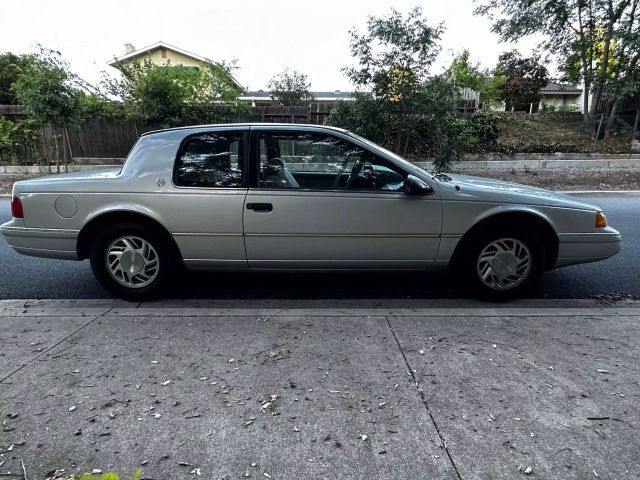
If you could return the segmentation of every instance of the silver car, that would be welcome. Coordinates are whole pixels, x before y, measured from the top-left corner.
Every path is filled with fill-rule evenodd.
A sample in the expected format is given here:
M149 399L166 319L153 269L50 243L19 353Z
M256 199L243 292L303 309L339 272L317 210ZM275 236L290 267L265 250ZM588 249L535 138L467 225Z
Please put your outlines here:
M608 225L599 208L551 191L475 177L429 172L346 130L321 126L264 124L234 124L179 128L147 133L139 139L121 168L53 176L17 182L13 189L12 207L13 219L0 227L10 246L25 255L74 260L89 259L96 278L113 295L137 300L158 295L176 267L184 266L192 270L441 270L451 267L459 279L485 297L503 299L518 296L548 269L605 259L620 251L620 234Z

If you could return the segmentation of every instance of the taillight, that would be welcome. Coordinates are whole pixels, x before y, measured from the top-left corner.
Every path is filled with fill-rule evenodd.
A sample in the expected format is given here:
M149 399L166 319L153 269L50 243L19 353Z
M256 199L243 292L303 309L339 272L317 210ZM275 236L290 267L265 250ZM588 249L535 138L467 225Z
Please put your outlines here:
M11 202L11 212L13 217L16 218L24 218L24 216L23 209L21 201L18 197L14 196L13 195Z

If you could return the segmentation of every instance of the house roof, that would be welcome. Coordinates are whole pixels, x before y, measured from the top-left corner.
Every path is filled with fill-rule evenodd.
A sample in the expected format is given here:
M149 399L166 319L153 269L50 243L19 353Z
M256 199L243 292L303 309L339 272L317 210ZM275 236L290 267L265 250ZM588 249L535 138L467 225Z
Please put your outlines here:
M107 64L117 69L118 64L126 61L162 48L172 50L181 54L192 58L198 61L215 65L220 66L220 63L194 53L182 49L162 41L159 41L155 43L114 58ZM238 87L243 88L239 81L230 73L232 79Z
M339 90L335 90L333 91L311 91L309 92L313 97L317 101L353 100L355 92L343 92ZM271 91L258 90L256 91L249 91L244 94L240 98L244 100L271 100Z
M575 85L551 81L546 86L541 89L541 93L549 95L558 94L580 94L584 91L580 87Z

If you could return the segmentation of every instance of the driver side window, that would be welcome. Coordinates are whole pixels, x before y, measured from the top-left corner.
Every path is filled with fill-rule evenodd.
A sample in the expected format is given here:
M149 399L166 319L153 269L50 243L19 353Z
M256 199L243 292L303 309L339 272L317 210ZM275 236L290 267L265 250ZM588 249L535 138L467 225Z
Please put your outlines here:
M270 132L260 134L260 159L259 186L263 188L284 189L325 189L329 190L352 189L403 191L404 174L392 164L364 149L340 138L321 133L295 132Z

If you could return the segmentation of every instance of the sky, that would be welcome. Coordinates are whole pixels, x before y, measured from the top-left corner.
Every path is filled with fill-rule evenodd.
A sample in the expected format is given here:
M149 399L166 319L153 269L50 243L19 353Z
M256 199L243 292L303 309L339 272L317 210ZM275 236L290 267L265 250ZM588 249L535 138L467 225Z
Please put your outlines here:
M333 0L180 0L104 0L99 2L92 0L0 0L0 51L19 53L33 52L38 44L61 51L73 70L89 83L98 84L103 71L115 76L117 72L106 63L115 56L124 54L124 43L130 43L139 48L162 41L213 60L237 59L239 68L233 75L250 90L266 89L269 79L286 68L306 73L314 91L354 90L340 69L353 62L349 52L349 30L355 27L363 31L368 15L380 16L389 12L392 7L404 13L419 4L431 25L444 22L446 30L441 41L442 50L431 72L439 74L464 47L471 52L472 59L485 67L493 67L500 53L515 48L528 55L535 46L535 39L527 39L516 45L499 43L497 36L490 31L490 22L485 18L472 15L475 5L473 0L372 0L363 1Z

